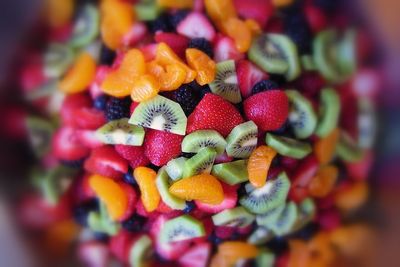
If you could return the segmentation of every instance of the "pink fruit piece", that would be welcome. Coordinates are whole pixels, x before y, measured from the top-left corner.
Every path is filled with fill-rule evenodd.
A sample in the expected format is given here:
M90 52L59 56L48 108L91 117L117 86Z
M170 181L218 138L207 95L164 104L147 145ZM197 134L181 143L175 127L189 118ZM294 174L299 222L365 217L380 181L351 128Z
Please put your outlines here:
M330 231L334 230L335 229L340 226L341 222L341 219L340 214L338 210L334 208L332 208L327 210L321 211L318 212L317 218L316 220L323 230Z
M253 19L257 21L261 27L262 29L266 24L267 22L270 18L274 11L274 6L273 6L271 1L261 0L234 0L234 4L239 15L242 17L246 19Z
M92 102L89 96L85 94L72 94L65 97L61 106L60 114L61 116L62 124L65 125L74 126L75 120L75 115L74 113L77 109L87 107L85 108L89 108L92 106Z
M130 106L130 115L132 115L137 106L141 103L132 101L131 105Z
M204 38L211 42L215 36L215 30L213 26L205 15L201 13L197 12L192 12L186 16L178 25L176 30L180 34L192 39L193 38Z
M224 226L216 226L214 231L216 236L219 238L223 239L227 239L231 237L234 233L236 229L234 227Z
M90 96L91 94L92 99L94 99L99 96L103 94L103 92L100 87L102 83L106 77L111 71L110 67L102 65L97 68L95 78L89 88Z
M253 229L253 225L249 225L245 227L241 227L236 229L238 234L246 236L245 235L251 234L250 233Z
M239 112L231 103L225 100L221 97L212 93L208 93L202 99L188 118L187 133L193 132L197 130L206 129L212 129L217 131L225 137L230 133L233 128L239 124L243 123L244 121Z
M321 9L313 5L306 5L304 11L307 20L313 33L317 33L324 29L326 26L328 22L327 18Z
M84 146L78 139L76 135L76 131L70 127L63 127L58 129L53 136L52 143L52 151L55 156L56 157L61 160L72 161L79 160L87 156L90 152L88 148Z
M76 130L75 134L80 143L86 147L91 148L95 148L105 145L101 142L100 142L96 136L96 131L92 130Z
M144 147L142 146L137 146L119 145L115 145L115 150L124 158L129 161L130 167L135 168L139 166L145 166L149 164L150 162L144 153Z
M371 169L372 165L374 161L374 156L372 152L373 151L367 151L364 155L363 159L361 161L355 162L350 162L346 163L346 168L348 172L350 178L357 181L362 181L368 178L369 176L369 172Z
M137 194L135 190L131 185L122 182L120 183L119 183L125 192L128 198L128 203L127 208L125 214L118 220L123 221L131 217L134 213L135 212L138 199Z
M23 68L21 72L20 84L25 93L36 89L40 86L43 85L46 80L46 78L43 71L43 63L40 56L34 56L31 58L29 58L29 63L25 66Z
M210 256L211 250L211 244L206 242L200 244L198 244L194 246L184 253L178 260L179 264L183 267L206 267Z
M146 61L150 61L154 59L156 55L157 48L157 44L153 43L155 44L149 44L141 47L140 49L143 54Z
M226 152L223 153L219 155L217 155L216 160L215 158L214 164L225 163L233 161L234 158L229 156L228 156Z
M271 131L279 129L285 122L288 116L289 110L289 106L288 99L286 95L283 91L277 90L271 90L255 94L244 101L244 111L246 116L249 120L253 120L261 130L267 131Z
M236 206L237 200L237 192L238 186L231 186L221 182L224 194L224 199L221 204L215 205L206 204L198 201L194 201L199 210L210 213L214 214L223 211L223 210L232 208Z
M143 203L140 198L139 198L137 202L136 209L137 214L144 217L149 218L156 218L161 214L157 211L149 212L148 213L144 207Z
M178 156L181 152L181 145L183 138L183 136L163 131L153 130L152 129L147 131L145 138L144 144L143 144L145 152L146 157L150 160L151 163L157 166L162 166L172 159Z
M132 243L134 239L134 236L130 233L124 230L122 230L116 235L111 237L109 243L109 247L110 251L116 258L125 263L128 262L129 252Z
M88 159L86 159L84 165L84 169L89 172L97 174L116 179L120 179L128 170L128 162L122 157L118 154L112 146L101 146L103 147L96 148L92 150L90 155Z
M129 32L123 36L123 38L122 42L125 46L129 47L128 46L132 47L142 40L144 39L148 32L147 30L147 26L143 23L142 22L138 22L134 24Z
M192 242L196 244L200 244L207 241L209 236L211 235L214 230L214 224L211 218L211 217L208 216L201 219L202 222L205 230L205 235L202 237L200 237L192 239Z
M236 66L237 76L238 80L240 89L242 97L245 98L249 97L251 95L253 86L262 80L268 79L268 75L253 64L249 61L245 60L241 60L236 63Z
M85 264L85 266L92 267L107 267L109 263L110 258L109 251L107 245L99 241L85 241L87 242L80 243L78 249L78 255L79 259L83 261Z
M100 127L106 123L106 121L105 116L103 111L94 108L80 107L82 108L78 108L73 111L73 127L80 129L85 129L94 130Z
M240 60L244 58L244 54L238 51L233 40L231 38L224 36L217 36L214 45L214 60L217 62L225 61L230 59L235 60Z
M185 51L188 45L189 41L190 40L186 37L178 34L166 32L157 32L154 38L157 43L165 42L179 57L184 58L185 56Z

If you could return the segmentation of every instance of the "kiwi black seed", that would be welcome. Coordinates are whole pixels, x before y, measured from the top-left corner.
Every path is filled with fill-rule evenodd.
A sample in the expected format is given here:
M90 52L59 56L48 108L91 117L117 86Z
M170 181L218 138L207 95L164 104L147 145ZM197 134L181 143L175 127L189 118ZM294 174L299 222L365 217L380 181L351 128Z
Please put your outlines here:
M72 46L77 48L82 47L92 42L97 36L99 32L99 27L100 17L98 9L94 5L90 4L86 4L79 8L77 15L75 19L73 31L72 36L70 42Z
M253 150L257 147L258 136L257 138L258 132L257 125L253 121L249 121L236 126L227 137L227 145L226 150L228 155L237 158L248 158Z
M102 142L106 144L111 144L115 145L119 144L126 145L138 146L142 145L144 138L145 133L143 127L134 125L128 123L128 118L121 118L123 119L115 120L111 121L104 125L96 131L96 137Z
M229 209L227 209L216 214L212 216L213 223L216 225L220 226L237 227L242 228L240 227L245 227L253 223L255 219L255 216L247 211L246 209L240 206L237 207Z
M161 229L160 236L160 243L166 243L178 241L181 241L198 237L201 237L205 235L205 231L202 222L201 222L189 215L183 215L172 219L166 222Z
M241 95L236 72L235 61L233 60L226 61L220 62L216 64L216 76L214 81L209 84L211 91L215 94L219 95L232 103L236 104L241 102Z
M207 147L214 149L218 153L216 154L221 154L225 151L226 143L225 139L218 132L214 130L198 130L186 136L183 140L181 146L183 152L196 153L201 149Z
M217 154L215 150L210 148L204 148L199 151L199 153L194 156L186 161L184 165L183 176L183 178L189 177L203 173L210 173L215 160Z
M312 152L312 148L310 144L305 142L299 141L295 139L281 136L274 135L269 133L267 133L266 138L266 144L273 148L274 149L281 155L298 159L301 159L305 157Z

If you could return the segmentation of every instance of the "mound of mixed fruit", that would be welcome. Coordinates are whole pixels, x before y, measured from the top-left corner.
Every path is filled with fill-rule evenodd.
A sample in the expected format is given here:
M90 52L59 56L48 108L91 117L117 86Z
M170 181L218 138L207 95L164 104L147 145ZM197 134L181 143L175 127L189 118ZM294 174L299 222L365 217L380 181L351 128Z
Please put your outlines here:
M371 152L375 129L374 97L379 89L379 77L374 69L364 65L370 59L371 43L362 30L347 27L351 19L335 1L247 0L148 0L136 1L108 0L98 1L48 0L46 14L48 33L44 50L31 52L22 70L21 82L24 95L35 112L26 117L26 129L38 161L32 172L32 180L39 193L27 195L20 205L20 216L25 225L46 231L53 248L78 240L79 257L91 267L114 266L116 261L125 266L216 266L277 266L281 267L338 266L337 255L354 249L354 240L363 229L342 224L352 210L364 203L368 195L366 179L373 156Z

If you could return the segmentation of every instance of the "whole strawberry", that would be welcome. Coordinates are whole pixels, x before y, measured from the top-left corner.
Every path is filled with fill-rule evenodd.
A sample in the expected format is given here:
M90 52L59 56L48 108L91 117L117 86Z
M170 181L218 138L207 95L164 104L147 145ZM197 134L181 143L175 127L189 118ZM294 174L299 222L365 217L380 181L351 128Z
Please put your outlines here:
M119 145L115 145L115 150L124 158L129 161L131 168L135 168L139 166L145 166L149 164L149 159L145 156L144 147L142 146L137 146Z
M254 121L261 130L266 131L271 131L278 130L285 122L288 116L289 110L289 106L288 99L286 95L283 91L277 90L272 90L255 94L244 101L244 111L248 119Z
M151 163L157 166L161 166L166 164L170 160L178 156L181 152L181 145L183 138L183 136L178 135L170 133L163 131L153 130L149 130L146 134L144 144L144 148L145 156L149 159Z

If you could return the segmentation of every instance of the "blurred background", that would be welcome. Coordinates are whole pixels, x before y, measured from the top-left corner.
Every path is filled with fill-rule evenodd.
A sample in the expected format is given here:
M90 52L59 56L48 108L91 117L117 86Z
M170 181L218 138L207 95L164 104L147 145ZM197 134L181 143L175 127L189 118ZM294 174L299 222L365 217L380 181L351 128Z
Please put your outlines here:
M375 86L379 82L379 93L376 97L378 108L378 131L375 149L376 157L373 169L370 173L370 178L372 195L365 208L356 214L356 218L367 220L375 227L377 235L371 250L366 251L362 260L352 267L377 266L395 267L400 266L400 211L399 207L400 199L400 45L400 0L357 0L352 1L342 1L355 23L363 26L372 37L375 43L375 50L371 65L378 66L382 78L378 81L364 81L363 86ZM15 141L2 137L0 141L0 180L0 267L44 266L43 258L52 257L29 240L36 240L16 227L12 210L19 193L23 191L27 185L26 178L27 167L32 163L32 156L27 148L27 144L21 140ZM15 105L24 106L18 91L17 71L26 54L25 50L41 46L41 28L39 20L42 1L36 0L15 0L13 1L0 1L0 115L4 124L0 126L2 132L13 133L14 129L8 128L4 125L18 115L18 110L9 113L8 108ZM79 266L73 260L48 266ZM63 255L69 260L75 257Z

